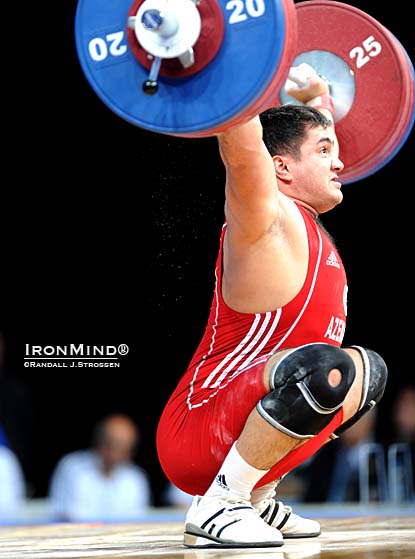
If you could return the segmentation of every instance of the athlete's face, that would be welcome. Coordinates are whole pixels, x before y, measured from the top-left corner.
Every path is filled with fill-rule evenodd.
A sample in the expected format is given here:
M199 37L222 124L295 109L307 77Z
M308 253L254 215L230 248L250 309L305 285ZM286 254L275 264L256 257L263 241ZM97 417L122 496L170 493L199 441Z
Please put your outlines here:
M310 129L301 149L301 157L299 161L291 160L290 167L293 178L292 187L295 191L295 197L308 203L320 213L328 211L341 202L343 198L341 190L341 184L338 180L338 176L345 167L339 157L339 145L333 127L326 128L320 127Z

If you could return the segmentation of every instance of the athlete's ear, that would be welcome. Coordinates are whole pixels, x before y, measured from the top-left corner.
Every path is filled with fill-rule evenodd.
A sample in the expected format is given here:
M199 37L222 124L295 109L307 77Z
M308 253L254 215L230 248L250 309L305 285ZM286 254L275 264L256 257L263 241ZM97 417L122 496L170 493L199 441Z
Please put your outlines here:
M291 174L288 162L288 158L278 155L274 155L273 159L275 171L277 178L284 181L290 181L292 177L291 178Z

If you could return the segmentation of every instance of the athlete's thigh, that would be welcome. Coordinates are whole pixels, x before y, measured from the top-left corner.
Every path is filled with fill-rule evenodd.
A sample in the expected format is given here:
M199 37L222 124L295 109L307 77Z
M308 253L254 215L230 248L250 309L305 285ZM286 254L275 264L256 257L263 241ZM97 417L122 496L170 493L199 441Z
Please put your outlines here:
M198 391L197 399L190 406L187 398L173 398L164 411L159 426L157 437L157 444L160 462L168 478L177 486L188 493L195 494L205 493L232 445L238 438L245 424L247 418L258 402L267 392L263 382L265 358L259 358L241 371L224 379L222 383L213 390Z

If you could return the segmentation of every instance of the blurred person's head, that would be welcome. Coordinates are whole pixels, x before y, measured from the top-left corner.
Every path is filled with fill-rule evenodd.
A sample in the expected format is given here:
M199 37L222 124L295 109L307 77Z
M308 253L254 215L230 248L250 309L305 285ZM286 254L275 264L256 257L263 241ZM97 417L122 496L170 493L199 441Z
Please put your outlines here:
M96 426L94 432L94 445L101 458L104 472L109 473L113 468L119 464L131 461L133 458L135 450L139 442L140 436L139 430L136 424L127 416L123 414L112 414L101 420Z
M393 408L393 421L395 426L396 434L399 438L401 442L405 442L414 441L415 437L415 385L406 385L401 388L396 397Z

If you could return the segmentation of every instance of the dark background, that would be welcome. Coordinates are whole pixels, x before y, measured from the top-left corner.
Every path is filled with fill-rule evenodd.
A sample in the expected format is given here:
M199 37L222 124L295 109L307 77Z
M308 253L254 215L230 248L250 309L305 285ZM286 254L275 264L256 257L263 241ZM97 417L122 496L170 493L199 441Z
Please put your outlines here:
M188 362L204 329L213 290L213 270L222 222L224 175L214 138L187 139L147 132L126 122L110 111L94 93L78 64L73 34L76 5L75 0L36 11L30 27L19 34L36 38L35 42L26 41L18 62L23 81L6 163L14 179L3 188L2 220L4 244L3 257L3 296L0 328L6 341L6 357L2 384L3 414L24 467L32 496L44 496L52 468L63 453L89 445L92 427L103 414L118 410L130 414L140 426L143 438L137 458L152 476L155 504L161 504L161 491L165 482L155 451L155 431L162 408ZM379 432L388 432L390 405L401 383L413 377L412 275L413 241L412 215L414 138L412 134L400 151L383 169L359 182L344 186L344 202L322 219L336 240L349 276L348 323L345 344L357 343L381 352L389 366L389 385L380 406ZM127 345L131 348L120 369L72 370L23 368L24 343L37 344ZM401 9L368 1L355 1L351 4L371 14L397 37L413 60L413 31Z

